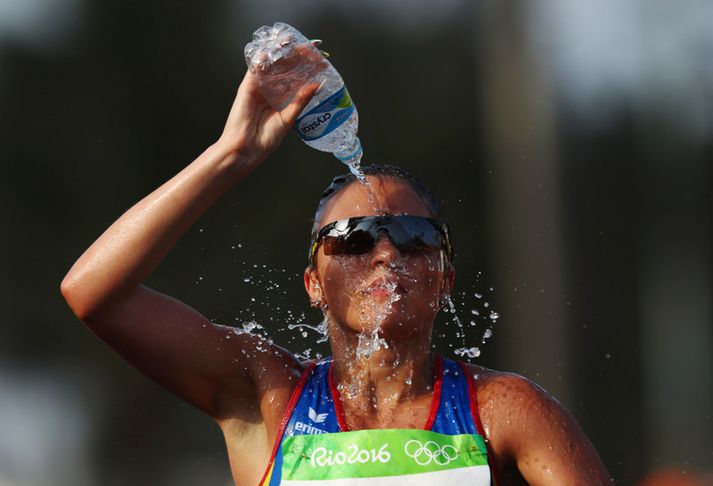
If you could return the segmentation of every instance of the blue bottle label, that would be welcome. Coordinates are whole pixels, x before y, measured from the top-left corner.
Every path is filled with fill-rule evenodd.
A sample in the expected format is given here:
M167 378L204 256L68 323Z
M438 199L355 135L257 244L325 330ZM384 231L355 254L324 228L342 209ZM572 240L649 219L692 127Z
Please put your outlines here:
M341 125L351 116L354 111L354 106L350 96L344 85L342 88L327 98L321 103L309 111L298 118L295 123L294 129L303 140L310 141L318 139L333 131Z

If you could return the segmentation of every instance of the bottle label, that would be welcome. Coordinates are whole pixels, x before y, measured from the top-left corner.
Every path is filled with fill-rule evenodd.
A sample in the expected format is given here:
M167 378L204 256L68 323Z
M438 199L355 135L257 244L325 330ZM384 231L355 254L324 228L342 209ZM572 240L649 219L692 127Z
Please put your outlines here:
M322 102L308 112L300 116L295 123L294 129L303 140L310 141L318 139L333 131L341 125L351 116L354 111L354 106L350 96L344 85L342 88L327 98Z

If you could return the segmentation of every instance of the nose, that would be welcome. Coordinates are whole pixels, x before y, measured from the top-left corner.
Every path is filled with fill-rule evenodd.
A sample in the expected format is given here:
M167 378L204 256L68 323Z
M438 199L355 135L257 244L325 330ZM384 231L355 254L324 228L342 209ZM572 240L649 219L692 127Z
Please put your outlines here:
M370 267L387 266L399 258L399 252L398 250L389 239L386 234L382 233L380 236L371 252Z

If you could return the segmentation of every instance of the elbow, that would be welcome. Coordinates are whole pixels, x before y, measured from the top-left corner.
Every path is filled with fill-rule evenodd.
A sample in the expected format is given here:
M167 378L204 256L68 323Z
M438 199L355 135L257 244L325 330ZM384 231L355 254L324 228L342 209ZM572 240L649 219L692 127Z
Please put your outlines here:
M95 310L91 304L81 280L74 275L71 270L64 278L60 285L60 292L72 311L79 320L84 321L89 319Z

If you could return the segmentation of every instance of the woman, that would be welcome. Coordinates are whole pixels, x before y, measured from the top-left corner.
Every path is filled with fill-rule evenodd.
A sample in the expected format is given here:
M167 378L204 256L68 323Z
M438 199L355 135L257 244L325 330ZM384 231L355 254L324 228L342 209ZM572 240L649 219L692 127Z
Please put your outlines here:
M305 366L290 353L258 337L213 324L189 306L141 285L190 225L231 187L251 173L277 147L318 86L306 86L281 113L271 109L257 90L255 77L248 72L240 87L221 137L191 164L125 213L79 258L62 283L62 293L76 315L99 337L142 372L217 420L225 436L234 481L238 486L322 479L341 484L382 484L386 481L487 484L496 476L499 484L605 484L611 481L596 452L570 415L548 394L524 378L438 358L429 353L433 319L452 288L454 276L448 234L437 207L419 183L395 169L376 170L370 177L372 201L364 186L343 179L320 204L304 282L313 305L324 309L334 360Z

